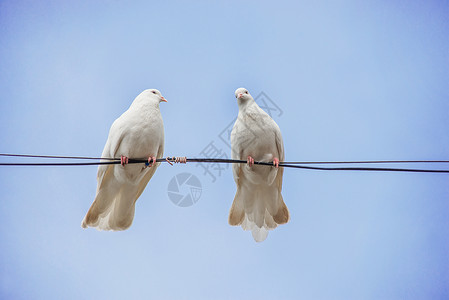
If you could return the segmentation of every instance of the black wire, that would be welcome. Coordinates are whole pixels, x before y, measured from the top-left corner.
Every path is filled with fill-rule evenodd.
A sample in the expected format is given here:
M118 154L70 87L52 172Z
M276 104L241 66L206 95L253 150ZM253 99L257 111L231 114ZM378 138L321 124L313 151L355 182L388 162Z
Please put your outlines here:
M313 170L319 170L342 171L378 171L401 172L408 172L431 173L449 173L449 170L440 170L420 169L397 168L371 168L365 167L367 168L361 167L333 167L335 168L329 167L315 167L295 165L289 165L279 164L279 166L294 168L308 169Z
M106 158L90 157L70 156L57 156L43 155L39 155L19 154L10 154L0 153L0 156L13 157L18 157L37 158L42 158L69 159L77 159L96 160L119 160L120 162L120 158Z
M120 163L120 161L116 162L114 161L110 161L112 162L102 162L82 163L0 163L0 166L79 166L98 165L121 164Z
M372 161L313 161L291 162L283 162L286 164L378 164L405 163L449 163L449 161L447 160L393 160L374 160Z
M375 161L341 162L282 162L278 165L281 167L314 170L341 171L377 171L400 172L414 172L437 173L449 173L449 170L410 169L406 168L379 168L357 167L320 167L304 166L299 164L321 164L326 163L328 164L359 163L433 163L437 162L441 163L445 163L449 161L421 161ZM0 154L0 156L32 157L41 158L53 158L78 159L111 160L106 162L102 161L98 162L74 163L0 163L0 166L75 166L98 165L103 165L120 164L120 159L114 158L75 157L55 156L34 155L7 154ZM221 159L199 158L187 158L186 162L219 163L247 163L247 160ZM148 165L148 161L145 159L129 159L128 164L143 163ZM255 161L254 165L262 165L273 166L273 163L269 162L263 162ZM174 157L169 157L165 158L156 159L156 162L167 162L167 160L174 160Z
M346 168L338 167L315 167L296 165L292 165L292 162L279 162L280 167L294 168L314 170L342 171L377 171L410 172L415 172L438 173L449 173L449 170L437 170L419 169L397 168L379 168L357 167L344 167ZM248 163L244 160L218 159L207 159L201 158L195 159L189 159L188 157L187 162L205 162L228 163ZM254 164L261 165L273 166L273 163L269 162L261 162L255 161ZM299 162L293 162L293 163L297 163L304 164ZM424 162L423 160L418 162Z
M449 160L369 160L367 161L307 161L287 162L283 162L283 164L370 164L411 163L449 163ZM95 157L73 156L59 156L41 155L19 154L12 154L0 153L0 156L15 157L40 158L65 159L105 160L120 161L120 158ZM209 159L203 158L198 159L194 158L190 159L190 161L195 162L208 162ZM237 162L234 160L218 159L223 162ZM213 159L209 162L217 162L217 159ZM143 159L139 159L138 158L139 162L144 162ZM166 161L164 157L161 161ZM247 161L240 160L242 163Z

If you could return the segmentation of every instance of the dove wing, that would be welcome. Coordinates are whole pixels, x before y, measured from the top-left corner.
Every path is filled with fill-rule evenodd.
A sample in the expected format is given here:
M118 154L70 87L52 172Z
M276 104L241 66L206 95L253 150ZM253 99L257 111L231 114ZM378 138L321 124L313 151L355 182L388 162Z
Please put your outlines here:
M140 182L138 186L138 192L137 190L136 200L138 199L143 192L150 179L151 179L160 163L158 163L151 167L150 169L145 175ZM156 157L158 158L158 159L163 157L164 145L163 141L162 144L160 146Z
M82 223L83 228L90 226L94 227L98 226L100 221L99 217L108 213L112 208L115 196L120 188L120 185L117 181L114 175L114 165L100 165L97 174L97 190L95 199L88 211ZM112 158L116 157L117 148L119 147L124 135L123 125L124 113L119 118L115 120L111 127L105 146L102 153L102 157L108 157Z

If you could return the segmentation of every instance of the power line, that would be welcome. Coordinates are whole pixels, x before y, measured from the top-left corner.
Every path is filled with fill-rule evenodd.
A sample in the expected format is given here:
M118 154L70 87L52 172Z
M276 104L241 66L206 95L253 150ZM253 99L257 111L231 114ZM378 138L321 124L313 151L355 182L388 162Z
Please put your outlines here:
M449 173L449 170L427 169L393 168L379 167L327 167L305 166L303 165L318 164L375 164L408 163L449 163L449 161L441 160L408 160L410 161L400 160L396 161L392 160L373 160L371 161L322 161L314 162L310 161L296 162L280 162L278 166L288 168L294 168L312 170L335 171L371 171L402 172L442 173ZM31 155L27 154L0 154L0 156L13 157L39 158L62 159L89 160L101 160L97 162L72 162L50 163L0 163L0 166L77 166L100 165L120 164L120 158L104 158L92 157L70 156ZM185 162L210 163L238 163L247 164L246 160L223 159L211 158L185 158ZM176 157L157 158L156 162L178 162ZM143 163L148 164L148 159L129 159L128 164ZM254 165L262 165L273 166L273 162L265 162L255 161Z
M381 168L359 167L315 167L295 165L282 165L283 167L299 168L304 169L318 170L339 171L375 171L398 172L405 172L426 173L449 173L449 170L422 169L395 168ZM281 166L281 165L280 163L279 166Z
M367 161L312 161L290 162L283 162L286 164L393 164L402 163L400 164L407 163L449 163L449 160L369 160Z
M449 163L449 160L367 160L363 161L310 161L282 162L285 164L378 164L401 163ZM0 153L0 156L11 157L39 158L62 159L70 159L93 160L105 160L120 161L120 158L98 157L74 156L67 156L45 155L18 154ZM196 163L198 159L203 160L200 162L207 162L208 158L192 158L191 161ZM218 159L219 161L224 162L236 162L236 160L226 159ZM143 159L134 159L140 162L145 162L148 160L141 158ZM217 162L216 159L209 159L213 162ZM161 158L161 162L166 160L165 158ZM242 160L238 162L247 162Z
M94 157L74 156L60 156L44 155L40 155L20 154L12 154L0 153L0 156L11 157L15 157L34 158L42 158L61 159L76 159L95 160L116 160L120 161L120 158L104 158Z

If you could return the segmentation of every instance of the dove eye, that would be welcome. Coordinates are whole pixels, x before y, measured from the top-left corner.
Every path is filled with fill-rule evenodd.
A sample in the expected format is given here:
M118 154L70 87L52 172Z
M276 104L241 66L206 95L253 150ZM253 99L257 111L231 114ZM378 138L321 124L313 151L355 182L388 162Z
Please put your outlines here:
M156 94L156 92L154 91L151 92L154 94Z
M245 91L245 94L248 94L248 91Z

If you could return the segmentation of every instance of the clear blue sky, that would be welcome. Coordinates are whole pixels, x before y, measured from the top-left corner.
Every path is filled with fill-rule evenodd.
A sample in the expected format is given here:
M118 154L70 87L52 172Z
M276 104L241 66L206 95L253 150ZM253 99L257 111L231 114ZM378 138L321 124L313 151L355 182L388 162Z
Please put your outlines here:
M196 157L211 141L229 156L231 151L218 136L238 113L234 89L244 86L254 95L265 92L284 112L274 117L283 132L287 160L442 159L449 160L449 1L329 1L312 4L308 1L229 1L218 3L203 2L149 1L126 3L119 1L0 1L0 152L100 156L111 124L143 89L158 88L169 102L161 104L166 136L165 155ZM96 193L96 167L0 168L0 299L427 299L449 299L449 175L433 174L331 172L285 170L283 195L291 214L291 221L270 233L266 241L257 245L249 232L227 225L227 215L236 190L230 169L226 169L214 182L196 164L169 166L163 163L139 199L133 226L125 232L100 232L79 226ZM198 177L203 188L200 200L188 209L175 206L168 198L167 187L173 176L186 171Z

